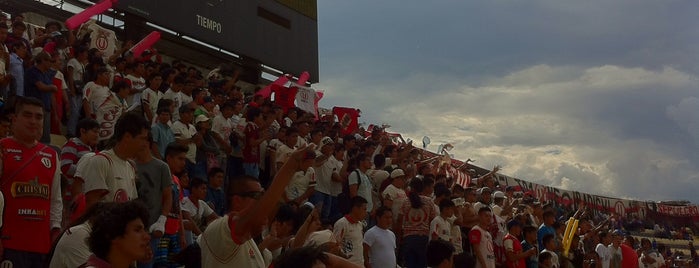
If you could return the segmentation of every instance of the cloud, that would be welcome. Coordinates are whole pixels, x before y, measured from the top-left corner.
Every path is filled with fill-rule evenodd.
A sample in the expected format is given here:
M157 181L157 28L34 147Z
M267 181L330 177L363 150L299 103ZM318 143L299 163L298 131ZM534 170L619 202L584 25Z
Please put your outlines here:
M691 157L696 145L688 134L684 142L679 143L674 130L684 129L696 138L699 133L699 99L690 96L697 84L695 77L670 67L653 70L608 65L586 68L562 66L535 65L473 87L461 79L444 77L434 74L421 74L375 86L382 89L372 93L350 90L339 90L351 85L352 78L337 80L336 88L328 89L328 96L335 96L337 101L360 100L344 104L362 107L368 123L391 123L392 129L418 141L424 134L432 139L432 150L442 143L453 143L455 157L477 159L476 164L486 168L499 164L503 166L503 174L561 188L612 196L621 196L645 200L651 197L662 200L675 199L688 199L696 202L696 186L690 182L699 176L699 159ZM423 91L421 80L439 78L442 85L455 86L451 91L445 86ZM638 103L644 103L643 109L650 114L640 120L632 119L638 112ZM671 126L659 130L657 126ZM694 145L688 149L686 141Z

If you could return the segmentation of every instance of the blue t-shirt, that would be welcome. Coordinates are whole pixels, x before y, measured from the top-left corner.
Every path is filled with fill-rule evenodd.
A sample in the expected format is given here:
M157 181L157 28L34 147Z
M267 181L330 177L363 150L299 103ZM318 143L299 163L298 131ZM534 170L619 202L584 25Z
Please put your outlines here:
M40 91L36 84L37 82L41 82L46 85L53 85L52 81L57 71L49 70L43 72L34 66L26 70L24 82L25 92L25 96L29 97L33 97L39 99L43 104L46 111L51 111L51 99L53 92Z
M529 257L525 259L526 267L527 268L538 268L538 254ZM528 242L528 241L524 240L521 243L523 252L525 252L530 249L536 247ZM538 253L538 248L537 247L537 251Z
M225 194L223 190L219 189L215 189L208 187L206 196L205 200L208 204L212 206L214 211L217 215L221 216L225 215L226 211L226 203Z
M541 249L545 248L542 241L544 236L548 234L550 234L554 235L554 240L556 235L555 233L555 229L553 227L543 224L538 228L537 238L539 249Z

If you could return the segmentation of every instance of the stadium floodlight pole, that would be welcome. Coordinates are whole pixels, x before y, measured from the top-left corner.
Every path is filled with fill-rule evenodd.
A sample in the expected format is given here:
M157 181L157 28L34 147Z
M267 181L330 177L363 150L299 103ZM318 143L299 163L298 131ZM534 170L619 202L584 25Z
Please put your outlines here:
M65 22L65 24L68 29L73 30L77 28L82 24L88 21L91 17L102 13L111 8L114 4L118 2L118 0L104 0L96 4L69 18Z

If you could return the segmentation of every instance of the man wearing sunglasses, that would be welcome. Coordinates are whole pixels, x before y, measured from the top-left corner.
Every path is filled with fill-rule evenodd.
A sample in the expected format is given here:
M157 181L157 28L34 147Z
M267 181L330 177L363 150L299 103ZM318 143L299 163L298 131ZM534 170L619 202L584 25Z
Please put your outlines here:
M198 242L201 247L202 255L202 267L256 267L263 268L267 267L261 254L256 244L252 238L260 234L267 225L267 220L276 212L277 204L295 172L303 171L303 162L307 155L313 154L313 146L301 148L292 153L288 160L277 173L269 189L264 191L258 180L251 176L244 176L232 179L227 192L231 210L228 214L211 223L199 238Z

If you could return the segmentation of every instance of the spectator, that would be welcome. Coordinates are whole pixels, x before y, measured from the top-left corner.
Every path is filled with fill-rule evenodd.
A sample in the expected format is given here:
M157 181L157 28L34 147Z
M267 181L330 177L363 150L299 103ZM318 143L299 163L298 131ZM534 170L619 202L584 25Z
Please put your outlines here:
M17 96L25 96L25 74L24 61L28 56L28 49L24 44L20 42L12 44L8 42L10 51L9 60L8 72L12 79L9 84L8 91L5 96L8 100Z
M539 252L538 248L537 235L537 228L531 225L527 225L523 227L523 235L524 239L521 243L523 252L533 251L537 253L525 259L526 267L529 268L538 268L538 259L537 257Z
M427 266L435 268L449 268L454 267L453 254L454 256L454 250L453 246L449 243L445 241L441 240L433 240L428 243L427 250Z
M77 127L73 132L79 135L70 139L63 145L61 152L61 168L62 174L67 178L67 190L71 200L82 193L82 186L83 182L80 180L75 180L74 174L75 175L78 161L86 154L93 151L98 141L99 124L96 120L86 118L78 122Z
M311 202L317 205L323 203L322 210L320 214L321 220L328 221L334 216L337 205L337 197L342 191L342 183L343 179L340 174L343 167L342 158L344 155L344 147L339 144L331 143L333 144L325 144L320 148L321 153L316 159L316 163L314 168L316 171L316 178L317 182L314 193L311 197Z
M219 219L212 222L198 239L202 252L202 266L212 268L233 266L238 267L266 267L262 256L252 237L259 235L265 226L270 211L275 207L278 200L282 197L283 191L294 173L301 170L300 165L307 150L313 150L313 148L308 148L304 150L299 150L292 155L290 160L282 167L276 175L273 182L268 190L264 192L260 184L254 177L245 176L231 182L230 189L228 193L231 207L231 212Z
M25 86L24 91L27 96L36 98L41 101L45 110L45 113L43 125L43 133L40 140L41 142L46 144L50 143L50 130L51 110L55 109L52 105L52 94L57 91L57 87L53 83L54 72L49 69L52 63L52 59L50 55L44 52L37 55L34 59L34 65L26 71L24 80Z
M495 268L495 257L493 249L493 240L491 234L487 231L492 222L492 213L489 207L481 207L478 212L479 223L470 230L469 238L476 260L476 268Z
M172 128L176 140L179 144L187 146L188 150L186 154L186 169L189 175L193 175L195 170L196 157L197 151L197 145L202 143L203 138L197 131L195 127L192 123L194 122L193 113L194 110L190 107L185 105L179 108L179 113L180 117L179 120L173 123Z
M145 117L153 124L157 123L157 120L155 118L157 114L158 104L161 98L163 98L163 93L158 90L162 82L162 76L158 72L151 74L148 80L147 87L142 94L142 107Z
M545 268L553 268L553 256L551 252L541 252L543 253L539 254L538 261L538 267Z
M621 247L622 238L619 232L616 231L611 234L611 242L608 246L609 251L611 256L610 261L610 267L613 268L620 268L622 267L623 255Z
M634 237L630 235L625 235L623 241L620 246L622 251L622 267L639 267L639 259L637 254L635 250L635 241Z
M93 206L76 220L73 224L64 231L59 238L53 249L49 267L54 268L68 268L79 267L86 262L92 253L87 242L94 223L100 213L106 210L110 210L116 203L98 203Z
M374 209L372 199L372 183L366 173L371 167L372 163L369 155L364 154L360 154L356 157L355 161L357 161L357 169L350 173L348 177L349 191L350 197L359 196L363 198L368 201L367 208L368 216L372 215Z
M251 176L255 178L259 178L260 169L259 165L260 161L260 149L258 145L269 138L269 134L266 130L262 132L260 128L264 120L261 110L256 108L252 108L247 111L247 124L244 131L245 143L243 147L243 165L246 175Z
M162 236L165 228L164 224L172 208L172 176L167 163L153 157L148 146L142 150L135 158L137 176L138 178L137 189L139 198L137 199L144 203L148 209L149 215L149 221L153 224L147 229L151 236L151 249L155 252ZM139 264L139 268L152 267L153 263L151 261ZM152 138L149 132L148 138L150 143L153 143Z
M137 114L128 113L117 121L115 126L114 137L116 144L110 149L99 153L94 156L87 159L84 166L78 166L75 176L84 179L84 190L87 208L99 201L120 202L136 199L138 195L136 187L136 177L135 168L128 160L136 157L143 149L148 148L148 136L149 124L143 117Z
M284 200L293 204L299 206L308 200L309 197L314 193L316 184L315 171L312 166L315 160L315 152L311 152L304 156L304 162L301 164L301 168L306 170L296 172L285 190Z
M197 115L195 121L195 127L198 133L198 135L202 137L202 142L197 145L196 165L195 166L193 177L206 178L208 170L213 167L220 167L218 160L221 151L218 143L222 141L219 136L211 131L211 123L210 118L205 115Z
M430 240L442 239L446 241L451 242L451 224L448 219L454 216L454 212L455 206L454 202L448 199L442 199L439 204L439 214L431 221L430 228Z
M73 132L80 116L80 110L87 80L85 75L86 71L86 66L89 62L87 50L87 47L83 46L77 46L74 53L75 57L71 58L67 63L66 72L66 81L68 85L67 93L69 97L70 105L70 113L67 124L68 132L68 136L76 136L80 133ZM107 80L106 79L100 80L99 85L106 87L110 85L111 78ZM93 113L86 113L87 117Z
M213 168L209 171L208 178L208 188L207 188L205 201L213 210L217 215L221 216L225 215L227 211L227 207L225 193L223 189L224 185L224 171L220 168Z
M175 106L175 112L172 116L172 120L176 121L180 120L180 111L187 103L183 101L182 95L181 91L184 86L184 78L180 76L176 76L171 74L167 75L168 71L163 74L163 78L169 83L163 83L164 86L169 86L163 94L162 99L167 99L172 100ZM170 78L166 79L166 77L172 77Z
M552 257L551 258L551 266L552 268L556 268L560 267L559 259L557 254L555 252L556 244L554 236L551 234L547 234L543 236L542 242L545 248L541 251L542 255L544 253L550 253Z
M333 231L334 235L340 244L342 253L346 256L349 261L357 265L364 265L363 240L363 230L364 226L362 220L366 218L368 201L364 198L360 196L354 196L351 200L351 208L350 213L339 219L334 225Z
M516 220L510 220L507 225L509 233L504 237L504 246L506 253L507 258L506 267L509 268L526 268L526 260L531 257L538 255L538 251L534 248L530 248L525 251L523 250L522 243L519 239L521 235L522 231L521 223Z
M393 170L390 175L391 184L386 187L382 193L384 206L391 208L394 215L394 222L397 222L397 216L399 215L399 211L402 206L403 202L407 201L407 196L404 188L406 183L406 176L403 170L399 168Z
M369 229L364 236L364 264L366 268L379 267L396 267L397 263L396 256L396 236L390 229L393 224L393 216L390 208L386 207L380 207L376 212L377 225Z
M169 107L162 107L157 110L157 116L155 124L152 125L151 130L154 140L151 150L155 158L159 159L163 159L167 146L175 141L175 135L172 129L169 124L171 117L171 111Z
M543 215L543 222L541 226L540 225L538 231L537 235L538 245L540 249L542 249L546 247L543 243L543 237L548 234L554 235L554 240L555 238L555 228L554 230L553 225L555 222L555 216L553 212L551 211L546 211Z
M599 238L600 242L596 245L595 251L599 258L599 263L600 267L605 268L609 268L612 255L608 245L611 243L611 239L609 233L605 231L599 232Z
M0 140L0 147L3 147L1 174L0 180L3 182L0 189L4 197L4 214L1 233L3 238L0 244L4 250L2 257L6 265L17 267L42 267L48 259L48 254L52 244L60 233L63 207L61 197L59 159L56 151L45 145L38 143L37 138L41 136L43 123L44 111L43 103L35 98L18 98L15 108L15 115L12 126L13 137Z
M142 112L144 111L141 105L141 97L142 93L146 88L146 81L143 76L145 73L145 64L142 62L136 62L127 64L126 71L127 75L124 79L131 85L130 90L126 99L129 111L136 110Z
M410 268L417 267L425 267L427 262L426 257L426 250L430 231L429 226L431 221L436 215L436 210L431 198L423 195L425 186L421 178L416 177L411 180L410 185L411 191L408 195L409 202L404 202L399 213L397 226L400 227L395 231L399 232L398 236L403 238L401 245L405 260L406 267Z
M88 267L104 268L109 267L127 267L137 261L147 259L153 254L149 246L150 237L145 227L148 223L148 214L147 210L141 203L133 201L115 205L110 209L99 214L95 220L88 242L90 249L93 253L88 259L86 265Z
M190 181L190 195L181 201L183 223L185 230L191 232L197 236L201 234L203 226L218 218L218 216L206 203L203 199L206 197L207 187L206 183L201 179L195 178Z
M641 238L641 245L639 261L639 268L656 268L663 267L665 263L663 256L659 252L652 248L651 241L647 238Z

